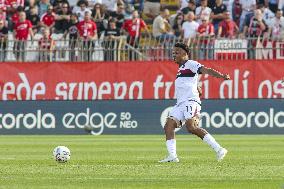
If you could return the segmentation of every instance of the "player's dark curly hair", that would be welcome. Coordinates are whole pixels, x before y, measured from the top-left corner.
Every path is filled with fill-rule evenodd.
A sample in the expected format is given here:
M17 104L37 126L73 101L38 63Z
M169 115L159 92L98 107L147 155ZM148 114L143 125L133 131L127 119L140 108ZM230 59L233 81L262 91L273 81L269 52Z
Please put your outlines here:
M189 48L186 44L181 42L177 42L174 46L182 49L185 51L186 51L187 54L191 53L190 52Z

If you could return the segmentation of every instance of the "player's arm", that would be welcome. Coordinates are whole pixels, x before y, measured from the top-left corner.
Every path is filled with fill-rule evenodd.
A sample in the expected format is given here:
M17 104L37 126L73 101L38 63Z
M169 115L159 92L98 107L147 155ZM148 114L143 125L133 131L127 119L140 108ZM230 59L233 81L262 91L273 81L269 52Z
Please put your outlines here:
M206 74L207 74L217 78L222 78L226 80L229 80L230 78L231 77L227 74L223 74L211 68L208 68L204 66L202 66L199 71L201 72L199 73Z
M200 98L202 95L202 90L201 86L198 86L197 88L199 95Z

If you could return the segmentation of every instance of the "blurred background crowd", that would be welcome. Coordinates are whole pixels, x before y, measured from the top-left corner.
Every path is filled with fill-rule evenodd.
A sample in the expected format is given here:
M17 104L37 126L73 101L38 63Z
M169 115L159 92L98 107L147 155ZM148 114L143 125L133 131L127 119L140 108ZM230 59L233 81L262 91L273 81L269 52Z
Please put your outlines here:
M111 50L124 46L135 53L128 53L129 59L136 60L139 53L139 47L142 42L151 47L154 43L166 48L171 46L177 40L182 40L189 44L195 44L198 38L199 49L198 58L203 59L212 59L212 50L215 38L242 39L252 39L265 36L275 41L282 41L284 37L284 20L283 16L284 0L146 0L50 0L0 0L0 18L1 60L6 61L8 43L13 44L13 53L17 61L24 61L26 58L27 40L36 41L39 49L44 49L39 57L44 61L51 61L50 53L56 46L57 41L68 41L69 60L73 61L77 59L76 51L82 51L81 60L91 61L97 43L93 41L103 40L100 46L106 51L98 56L104 56L103 60L113 60L120 55ZM121 40L121 36L125 36L125 44L117 42ZM205 47L208 52L202 51Z

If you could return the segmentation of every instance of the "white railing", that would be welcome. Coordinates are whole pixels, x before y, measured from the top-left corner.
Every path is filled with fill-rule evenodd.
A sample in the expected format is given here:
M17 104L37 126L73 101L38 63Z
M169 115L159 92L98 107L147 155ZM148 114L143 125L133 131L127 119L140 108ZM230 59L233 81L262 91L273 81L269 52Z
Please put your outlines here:
M43 48L39 43L41 36L36 34L33 41L14 41L11 35L9 36L6 47L3 46L3 42L0 42L0 57L2 62L12 62L16 61L23 62L83 62L112 61L129 61L144 60L148 61L167 60L172 60L172 50L175 43L179 41L183 41L189 45L191 51L190 56L191 59L220 60L229 60L233 59L237 60L250 59L284 59L284 41L274 41L268 38L259 37L257 38L250 38L230 39L210 37L198 37L184 41L177 38L163 39L155 38L151 36L143 36L139 38L133 39L126 36L122 36L116 39L108 39L102 35L99 40L91 41L82 41L78 40L64 39L62 35L57 35L53 34L52 39L56 42L52 49Z

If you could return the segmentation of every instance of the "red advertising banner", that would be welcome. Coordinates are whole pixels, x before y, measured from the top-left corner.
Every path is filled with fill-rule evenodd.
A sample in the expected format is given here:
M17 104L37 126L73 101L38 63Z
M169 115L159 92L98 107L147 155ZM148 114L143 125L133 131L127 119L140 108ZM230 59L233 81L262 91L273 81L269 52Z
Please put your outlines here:
M178 67L174 62L99 62L97 63L1 63L0 76L0 100L89 100L112 99L174 99L174 82ZM201 75L200 80L203 87L203 98L284 98L284 84L280 81L284 74L284 61L280 60L272 61L266 60L250 61L242 60L240 61L220 61L202 62L205 66L213 68L222 72L230 74L232 80L225 81L206 75Z

